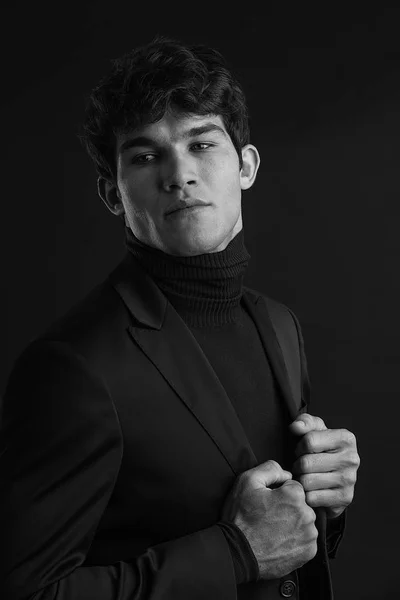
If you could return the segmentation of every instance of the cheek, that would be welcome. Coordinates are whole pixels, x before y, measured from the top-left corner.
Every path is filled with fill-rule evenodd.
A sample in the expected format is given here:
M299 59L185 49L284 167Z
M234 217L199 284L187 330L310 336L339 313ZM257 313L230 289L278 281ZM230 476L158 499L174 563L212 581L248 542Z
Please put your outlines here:
M232 199L238 195L240 196L240 178L239 161L230 155L227 155L224 160L220 160L212 165L210 169L211 177L214 187L222 191L224 197L229 197Z
M236 209L239 204L240 207L241 199L241 189L240 184L239 169L234 169L231 165L227 165L225 171L221 172L220 179L220 186L222 194L226 204L232 207L232 209Z
M143 177L136 177L135 179L129 178L120 179L118 186L121 194L122 200L126 210L135 214L141 214L146 208L150 208L152 195L149 188L149 182L143 181Z
M137 190L143 188L141 185L140 177L125 177L120 180L119 186L121 193L128 197L133 196L137 196Z

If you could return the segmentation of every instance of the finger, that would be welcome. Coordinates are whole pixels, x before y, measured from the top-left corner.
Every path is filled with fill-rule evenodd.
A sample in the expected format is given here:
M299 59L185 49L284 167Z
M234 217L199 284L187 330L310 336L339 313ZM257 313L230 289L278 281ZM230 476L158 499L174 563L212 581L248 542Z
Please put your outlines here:
M346 447L347 446L346 435L343 433L348 430L334 429L328 429L321 431L311 431L305 434L299 441L295 450L295 454L297 457L305 454L325 452L337 452Z
M351 503L353 496L353 489L344 490L339 488L335 489L309 491L305 493L306 503L313 508L323 507L331 509L336 509L347 506Z
M294 480L289 480L285 482L281 485L281 490L289 491L292 493L301 497L304 499L305 495L305 493L302 485L298 481Z
M305 454L297 458L293 465L292 470L293 475L297 476L309 473L314 473L336 471L348 466L347 464L346 457L343 453L339 452L336 453L332 452L320 452L322 453L309 454Z
M290 431L296 435L303 435L311 431L318 431L327 429L325 424L323 420L319 417L311 415L307 413L301 413L289 426Z
M248 477L251 481L253 486L268 487L275 485L279 485L292 478L292 475L289 471L283 470L279 463L273 460L269 460L246 472L242 475Z
M339 488L343 484L343 479L340 473L334 472L329 473L315 473L303 475L299 476L298 480L301 485L306 493L311 491L320 490L326 490L330 489Z

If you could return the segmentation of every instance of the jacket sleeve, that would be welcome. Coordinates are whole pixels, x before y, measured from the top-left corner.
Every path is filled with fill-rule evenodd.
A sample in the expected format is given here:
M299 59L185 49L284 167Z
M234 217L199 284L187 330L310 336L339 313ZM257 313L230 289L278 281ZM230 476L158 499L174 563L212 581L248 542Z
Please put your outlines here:
M221 530L217 525L149 548L140 556L104 566L84 566L85 560L101 517L109 501L118 475L123 449L122 437L116 412L106 386L100 377L90 371L85 359L60 342L38 341L31 344L17 361L11 374L3 400L0 427L0 595L3 600L187 600L236 600L235 576L229 547Z

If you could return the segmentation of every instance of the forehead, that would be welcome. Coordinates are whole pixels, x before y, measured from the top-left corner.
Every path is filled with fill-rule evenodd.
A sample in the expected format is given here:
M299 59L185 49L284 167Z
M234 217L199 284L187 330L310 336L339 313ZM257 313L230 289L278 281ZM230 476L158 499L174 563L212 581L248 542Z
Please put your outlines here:
M160 143L167 142L174 143L179 141L188 137L199 128L214 125L215 125L223 131L219 131L215 127L215 133L229 137L222 119L221 115L200 115L192 114L188 115L174 112L167 112L162 119L154 123L149 123L128 132L117 135L117 151L126 141L138 138L148 138Z

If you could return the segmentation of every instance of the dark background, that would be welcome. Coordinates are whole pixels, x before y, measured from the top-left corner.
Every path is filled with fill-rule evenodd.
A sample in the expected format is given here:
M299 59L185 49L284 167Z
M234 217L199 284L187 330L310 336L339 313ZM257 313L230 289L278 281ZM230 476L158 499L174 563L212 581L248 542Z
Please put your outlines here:
M339 10L336 5L317 10L290 7L257 9L254 5L227 5L218 12L215 4L171 4L169 9L152 4L100 1L94 2L17 5L3 16L1 131L4 154L1 193L1 370L0 391L4 388L13 361L26 344L106 276L124 254L122 224L110 214L96 195L96 175L76 136L84 108L84 97L108 68L109 60L150 39L158 33L219 48L242 82L249 101L253 142L263 157L257 183L243 198L246 244L252 256L246 283L291 306L302 324L313 387L313 412L323 417L329 427L347 427L357 435L361 462L355 500L349 511L347 533L338 556L332 566L337 600L392 599L398 592L398 423L400 344L399 227L398 223L400 139L400 66L399 13L398 9Z

